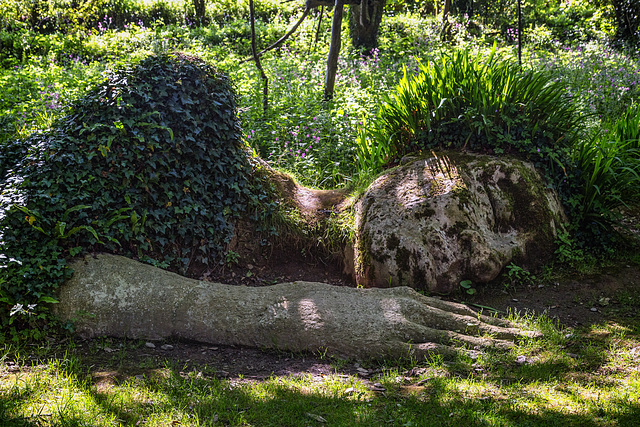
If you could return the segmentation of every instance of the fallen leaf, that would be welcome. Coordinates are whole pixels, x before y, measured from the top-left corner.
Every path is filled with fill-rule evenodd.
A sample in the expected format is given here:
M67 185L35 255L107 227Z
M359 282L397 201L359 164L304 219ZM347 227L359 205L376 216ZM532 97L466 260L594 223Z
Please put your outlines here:
M327 420L320 416L315 414L310 413L306 413L307 416L319 422L323 423L327 423Z

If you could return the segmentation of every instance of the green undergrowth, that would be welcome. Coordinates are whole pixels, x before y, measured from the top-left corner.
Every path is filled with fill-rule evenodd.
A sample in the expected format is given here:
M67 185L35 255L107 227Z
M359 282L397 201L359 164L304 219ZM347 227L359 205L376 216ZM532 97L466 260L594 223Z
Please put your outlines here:
M314 375L304 372L281 375L274 373L268 378L258 379L236 374L227 379L218 367L174 358L164 351L146 348L144 342L121 340L68 341L63 345L51 341L39 348L5 346L0 352L0 422L7 426L32 425L110 425L114 424L159 426L170 425L284 425L297 426L320 425L354 425L443 426L459 424L509 426L568 425L608 425L633 426L640 415L640 382L637 349L640 345L640 334L635 317L624 317L574 329L561 328L549 318L513 317L520 325L543 331L544 338L525 340L508 352L481 352L472 358L463 354L449 361L435 355L422 360L409 359L379 363L360 362L370 373L370 379L356 375L354 361L327 359L334 371L326 375ZM270 355L285 364L291 358L315 356L282 353ZM620 299L623 305L637 308L638 301ZM178 352L188 343L172 342ZM148 354L139 359L140 352Z
M538 71L524 72L510 60L502 58L496 53L495 46L488 56L481 54L473 55L469 50L458 50L437 60L419 66L419 71L415 74L405 69L405 75L396 88L379 110L377 118L360 133L358 157L361 169L380 170L386 163L396 161L405 154L417 151L433 149L459 149L498 155L505 154L518 154L551 172L565 161L567 150L575 141L578 131L577 125L580 119L575 108L565 102L561 85L552 83L547 75Z
M273 166L297 175L301 184L321 189L348 188L359 195L385 162L393 162L408 149L430 148L438 134L438 144L495 153L519 152L542 167L553 169L552 180L560 188L573 225L559 239L559 256L571 265L610 254L618 248L619 213L638 202L637 136L638 108L631 105L640 93L637 49L614 49L605 39L614 33L606 10L582 0L560 5L525 1L523 67L517 68L513 11L482 3L483 17L454 12L445 42L441 37L441 16L431 15L431 3L388 1L389 12L382 22L378 48L366 53L354 49L344 36L333 102L322 102L323 83L332 12L314 10L287 44L261 57L270 84L269 111L262 113L261 81L253 63L240 61L249 55L248 1L208 1L205 21L195 22L192 2L119 0L93 0L81 3L64 0L7 0L0 4L0 175L4 177L32 148L29 144L49 138L54 127L96 86L115 69L126 69L152 56L176 50L200 57L230 76L237 98L243 141ZM35 290L49 286L43 277L51 274L63 280L67 256L80 253L78 241L103 242L112 249L187 271L193 252L170 255L168 235L161 231L153 249L163 253L159 260L145 252L149 241L127 246L127 238L111 236L125 248L106 238L104 226L135 229L145 223L148 231L152 216L125 203L96 215L86 200L76 200L46 220L38 218L39 209L15 216L29 236L44 237L33 225L49 233L57 262L48 266L40 262L44 244L26 258L35 260L24 277L28 298L21 299L3 283L3 313L20 306L27 313L34 304L41 308L47 294ZM407 89L423 76L437 74L436 67L449 76L429 89L437 99L428 100L430 130L418 121L409 107L398 120L404 133L415 121L418 128L404 135L413 138L394 142L394 131L387 135L397 147L375 142L364 135L375 126L378 108L400 80ZM352 234L352 217L328 216L321 227L307 227L296 212L284 210L282 222L298 232L299 240L334 250ZM257 1L258 48L264 48L284 34L302 12L299 2ZM104 131L116 135L133 131L115 117L107 114ZM190 198L185 186L171 191L183 201ZM169 131L153 127L154 135L171 140ZM570 110L583 114L575 132ZM478 74L485 90L473 89ZM187 215L172 201L175 216ZM156 123L153 114L138 123ZM532 98L533 89L545 96Z

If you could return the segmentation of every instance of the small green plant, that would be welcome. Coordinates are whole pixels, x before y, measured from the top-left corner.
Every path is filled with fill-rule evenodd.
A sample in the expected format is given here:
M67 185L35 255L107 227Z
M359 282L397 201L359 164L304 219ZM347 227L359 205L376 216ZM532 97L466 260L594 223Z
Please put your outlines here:
M559 262L575 267L585 262L586 256L583 249L579 247L578 243L570 233L571 232L565 230L558 233L555 243L557 248L555 254Z
M225 263L227 267L237 266L239 262L240 258L240 254L234 251L230 250L226 252L225 257Z
M508 282L505 284L508 288L510 286L514 287L519 284L524 285L530 286L534 285L537 279L535 275L521 267L514 264L515 263L511 263L506 266Z
M473 282L470 280L463 280L460 282L460 286L468 295L472 295L476 294L476 290L473 286Z

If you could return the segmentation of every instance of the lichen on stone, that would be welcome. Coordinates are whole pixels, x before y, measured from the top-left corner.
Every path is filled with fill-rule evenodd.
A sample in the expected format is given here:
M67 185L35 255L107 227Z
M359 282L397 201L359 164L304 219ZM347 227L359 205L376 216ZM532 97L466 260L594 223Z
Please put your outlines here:
M356 263L366 261L367 265L356 266L356 271L367 271L355 278L363 286L404 285L435 292L449 292L458 288L459 281L465 278L478 282L488 281L497 276L504 266L518 257L518 261L534 265L543 261L552 252L555 231L564 216L559 203L532 166L516 158L502 158L462 153L435 153L431 157L419 158L388 171L388 176L379 178L356 203L358 230L356 236Z

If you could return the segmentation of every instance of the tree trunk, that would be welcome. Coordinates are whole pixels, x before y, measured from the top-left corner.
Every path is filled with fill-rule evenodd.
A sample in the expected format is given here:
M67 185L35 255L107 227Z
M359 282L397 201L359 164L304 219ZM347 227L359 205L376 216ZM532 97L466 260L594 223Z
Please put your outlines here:
M336 0L335 3L332 25L331 40L327 64L324 93L324 100L330 100L333 98L338 59L341 46L341 29L343 16L344 2L343 0Z
M451 0L446 0L444 1L443 14L443 22L448 22L448 17L450 13L451 5Z
M612 2L616 19L616 28L615 39L616 43L622 45L626 44L631 45L640 43L640 3L636 0L613 0Z
M71 264L75 274L60 290L54 312L64 320L74 320L77 332L86 339L103 335L151 340L174 337L221 345L241 345L290 351L326 351L330 355L353 358L374 359L408 357L421 358L433 353L449 356L466 351L456 346L509 348L517 337L537 335L513 327L505 321L480 315L463 305L424 296L406 287L386 289L360 289L308 282L295 282L263 287L232 286L188 279L152 266L115 255L90 255Z
M250 12L251 45L252 55L260 74L263 81L263 114L266 115L268 108L268 78L265 73L260 60L257 50L256 44L255 23L255 13L253 0L249 0Z
M451 25L448 19L449 17L451 6L451 0L445 0L444 2L442 22L442 26L440 35L442 40L444 41L448 39L450 35L450 31Z
M349 21L350 33L352 41L354 47L358 48L366 52L370 52L373 48L377 47L377 39L380 25L387 0L362 0L361 5L352 5L350 8Z
M196 20L197 20L199 24L203 23L205 15L205 0L193 0L195 12Z

